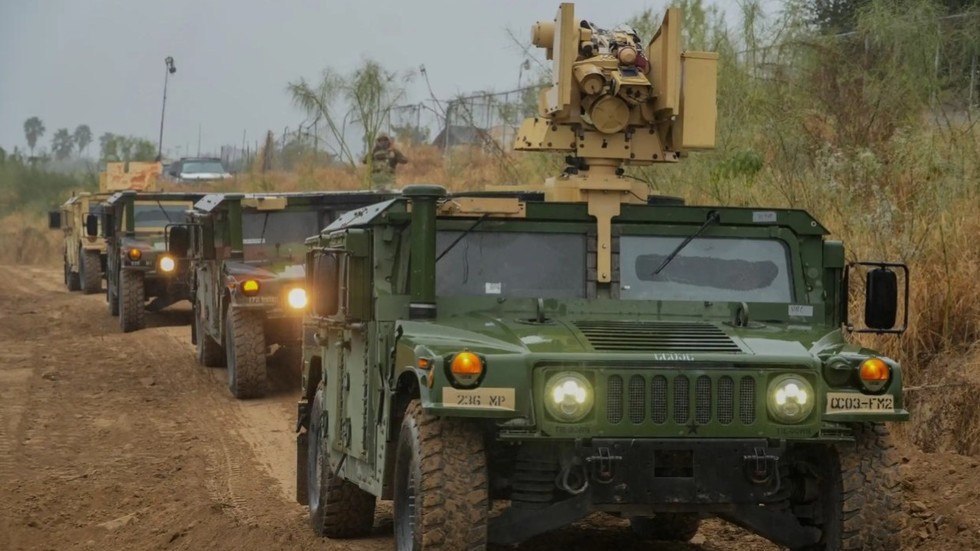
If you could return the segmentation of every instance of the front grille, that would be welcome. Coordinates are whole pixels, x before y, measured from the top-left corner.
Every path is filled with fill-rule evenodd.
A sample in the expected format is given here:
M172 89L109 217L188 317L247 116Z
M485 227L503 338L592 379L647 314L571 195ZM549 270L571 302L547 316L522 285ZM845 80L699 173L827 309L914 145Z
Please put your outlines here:
M639 375L635 375L630 378L629 385L629 413L630 421L635 424L642 423L646 417L646 392L645 388L646 384L644 378Z
M689 381L686 376L678 376L674 378L674 421L679 424L683 424L688 422L690 414L690 400Z
M703 323L617 321L577 321L573 324L581 331L596 351L691 353L695 352L740 353L741 349L734 341L715 325Z
M705 425L714 422L724 425L732 425L737 420L743 425L753 425L756 421L756 380L751 374L735 378L727 374L702 374L693 379L684 373L671 376L661 374L648 375L634 373L625 375L611 374L606 379L606 420L612 424L618 424L626 418L633 424L639 425L648 420L653 424L661 426L670 424L688 426L693 421L697 425ZM736 378L738 383L738 391L736 394Z
M623 418L623 378L618 375L614 375L608 378L607 389L607 418L610 423L619 423Z
M742 423L747 424L753 424L756 418L755 409L756 385L752 377L746 376L740 380L739 401L739 417Z
M712 405L712 383L710 378L705 375L701 375L696 382L696 412L695 419L698 424L706 424L711 421Z
M668 408L667 379L662 375L657 375L653 377L651 385L651 397L652 419L655 424L662 424L666 422L668 418Z
M718 381L718 421L725 425L732 423L734 416L734 383L731 377L723 376Z

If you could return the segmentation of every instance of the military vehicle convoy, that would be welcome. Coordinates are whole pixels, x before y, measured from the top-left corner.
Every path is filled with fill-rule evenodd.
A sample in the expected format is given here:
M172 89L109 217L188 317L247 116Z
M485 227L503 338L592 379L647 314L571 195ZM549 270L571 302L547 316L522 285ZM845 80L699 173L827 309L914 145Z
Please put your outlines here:
M119 317L120 327L125 333L145 328L145 311L156 312L176 302L190 298L188 279L189 263L185 257L168 254L166 244L168 226L185 222L186 213L205 193L138 192L130 190L115 193L104 202L100 215L102 232L107 244L107 301L110 314ZM87 223L88 234L93 236L96 226L94 214Z
M392 196L369 192L310 192L305 193L249 194L211 194L200 199L189 214L188 224L172 226L170 244L172 254L191 258L190 294L194 311L193 339L200 364L213 367L227 365L229 390L238 398L254 398L264 395L267 378L267 353L273 345L299 351L302 332L302 318L307 306L305 283L305 239L329 224L342 213Z
M100 173L98 193L84 192L72 195L58 210L49 213L49 229L63 229L64 235L64 264L65 284L69 291L82 291L86 294L93 294L102 291L102 280L106 265L106 244L99 231L97 217L92 219L95 225L91 231L87 230L86 225L89 214L97 213L101 202L108 198L113 192L128 189L144 191L154 189L161 170L160 163L107 163L106 170Z
M666 204L623 175L623 166L677 161L689 151L714 146L716 59L712 53L682 51L679 12L672 8L646 48L628 27L606 31L574 17L572 4L562 4L555 20L535 24L532 40L554 60L554 85L541 94L540 114L522 125L517 149L567 152L568 168L532 192L448 194L440 186L408 186L401 196L350 212L307 241L308 330L304 332L304 373L297 422L297 500L308 506L313 530L331 538L355 537L371 531L377 498L393 499L396 548L418 550L483 549L489 544L514 544L601 511L627 517L640 538L689 540L706 514L725 518L794 551L895 550L902 520L898 471L884 422L906 420L900 363L847 340L843 331L901 332L907 319L908 274L903 265L845 263L844 246L804 210ZM848 301L864 285L864 326L849 318Z

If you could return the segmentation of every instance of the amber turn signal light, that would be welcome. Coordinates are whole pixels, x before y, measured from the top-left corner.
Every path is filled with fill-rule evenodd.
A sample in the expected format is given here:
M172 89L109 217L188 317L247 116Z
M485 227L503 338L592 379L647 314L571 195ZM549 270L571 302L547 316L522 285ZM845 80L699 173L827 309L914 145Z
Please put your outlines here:
M259 281L252 279L248 279L241 283L241 290L244 295L253 295L258 293L260 289Z
M469 352L461 352L454 357L451 364L451 372L456 375L467 375L472 376L481 374L483 370L483 362L476 354Z
M890 370L887 364L883 361L877 358L870 358L862 363L860 367L860 377L862 381L887 381L890 377Z
M871 392L877 392L883 390L887 385L891 377L891 368L882 360L878 358L870 358L861 363L859 370L859 377L861 382L865 389Z
M130 260L135 262L140 260L142 256L142 251L137 248L132 248L128 250L127 256Z

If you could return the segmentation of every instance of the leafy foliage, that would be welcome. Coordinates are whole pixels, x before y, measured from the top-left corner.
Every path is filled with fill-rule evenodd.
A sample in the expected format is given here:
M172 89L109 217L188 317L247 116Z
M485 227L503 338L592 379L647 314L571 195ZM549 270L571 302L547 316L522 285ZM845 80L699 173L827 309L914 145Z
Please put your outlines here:
M75 145L72 135L66 128L61 128L52 136L52 151L56 159L63 160L70 157Z
M34 150L38 139L44 135L46 129L42 121L36 116L32 116L25 121L24 128L25 136L31 151L31 156L33 156Z
M90 127L84 123L75 128L73 135L73 139L81 155L87 147L92 141L92 133Z
M364 152L368 151L389 118L392 108L402 100L405 94L405 85L412 77L411 73L401 75L384 69L377 61L367 60L359 68L348 75L342 75L329 67L324 71L318 83L310 83L304 78L288 84L287 89L295 105L304 111L314 124L325 123L334 143L326 145L337 157L353 167L357 167L357 157L351 143L352 136L361 138Z
M101 135L99 139L101 152L100 159L104 162L125 162L134 161L149 162L156 159L156 145L148 139L130 136L122 136L107 132Z

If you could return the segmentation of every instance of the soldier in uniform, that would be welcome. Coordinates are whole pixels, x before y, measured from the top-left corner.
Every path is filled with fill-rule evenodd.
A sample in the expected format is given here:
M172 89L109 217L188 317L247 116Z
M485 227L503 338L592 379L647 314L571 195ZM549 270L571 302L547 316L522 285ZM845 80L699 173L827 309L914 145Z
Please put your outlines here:
M395 172L397 165L407 163L408 159L394 146L390 137L385 134L381 134L376 139L372 152L364 158L363 162L367 164L370 156L371 162L371 175L372 189L391 189L395 182Z

